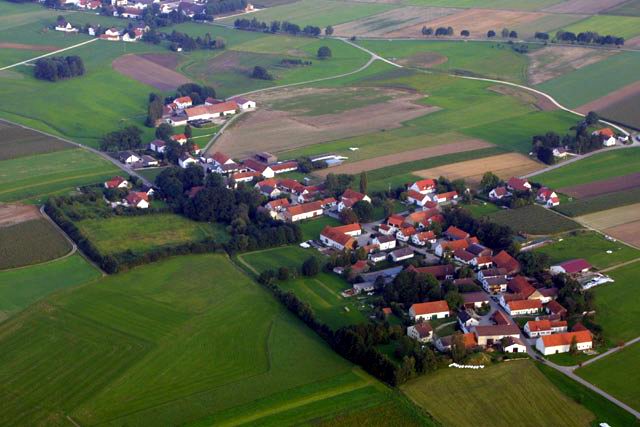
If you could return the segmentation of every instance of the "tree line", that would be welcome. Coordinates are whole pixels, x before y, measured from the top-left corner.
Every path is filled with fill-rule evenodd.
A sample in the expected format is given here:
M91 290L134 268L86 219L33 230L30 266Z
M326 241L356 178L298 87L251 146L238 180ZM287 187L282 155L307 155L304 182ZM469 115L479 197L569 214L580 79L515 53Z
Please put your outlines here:
M41 80L46 80L54 82L84 75L85 73L85 67L81 57L73 55L75 56L71 56L49 57L38 59L35 64L34 77Z
M111 132L103 136L100 141L100 150L108 152L113 152L127 150L133 150L142 148L143 144L142 137L142 130L136 126L127 126L125 128Z
M624 45L625 40L623 37L619 37L612 35L601 35L594 31L581 32L576 35L575 33L561 30L556 33L555 38L557 41L574 43L575 42L582 44L588 44L611 45L620 46Z
M272 33L284 33L296 36L300 35L310 37L316 37L321 35L322 31L320 27L316 26L308 25L303 28L296 24L285 21L273 21L269 24L263 21L259 21L255 17L250 20L246 18L239 18L235 20L234 25L235 29L250 31L256 31ZM328 26L325 33L329 28Z
M207 32L204 37L198 36L194 38L185 33L182 33L174 30L172 33L166 36L167 40L171 42L170 49L176 51L180 48L185 51L191 51L199 49L204 50L212 50L223 49L226 47L226 43L224 39L220 37L211 38L211 34Z

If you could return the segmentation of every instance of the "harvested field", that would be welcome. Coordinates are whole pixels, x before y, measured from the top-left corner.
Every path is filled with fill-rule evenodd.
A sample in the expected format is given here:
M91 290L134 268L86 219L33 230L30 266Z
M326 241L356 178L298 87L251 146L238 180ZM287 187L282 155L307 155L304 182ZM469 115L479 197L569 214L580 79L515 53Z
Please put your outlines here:
M633 204L621 207L598 212L593 214L577 217L576 220L595 229L604 230L634 222L640 221L640 203Z
M636 37L627 41L625 41L625 46L629 48L640 48L640 36L638 37Z
M50 52L55 51L61 48L54 46L44 45L24 44L20 43L0 42L0 49L15 49L22 50L39 51Z
M550 46L537 50L527 55L532 59L528 71L528 80L530 84L535 85L605 59L617 52L581 47L571 47Z
M115 70L140 82L154 87L160 90L165 91L173 90L183 84L191 82L187 77L173 70L141 56L133 54L129 54L120 57L113 61L112 65ZM159 55L153 56L157 60Z
M279 152L301 147L400 127L403 122L437 111L439 107L425 106L415 102L424 98L420 95L397 91L391 91L393 98L389 101L351 109L335 114L324 114L312 116L305 115L302 111L297 114L292 112L261 109L251 114L249 120L241 120L227 130L212 149L222 151L232 156L242 157L261 150Z
M38 154L66 150L73 148L73 146L57 138L46 135L33 130L24 128L20 126L5 122L0 120L0 160L6 160Z
M636 247L640 247L640 220L634 221L624 224L602 230L605 233L617 239L625 242Z
M441 156L449 154L476 150L484 148L492 147L492 144L479 139L470 139L448 144L397 153L397 154L382 156L371 159L344 164L339 166L318 171L314 174L324 177L330 173L341 174L339 173L354 174L386 167L417 160Z
M28 221L41 218L39 210L37 206L30 205L10 204L0 204L0 227L7 227Z
M569 13L592 14L596 14L619 5L629 0L568 0L543 9L545 11L555 13Z
M182 57L181 55L174 53L146 53L144 54L139 54L138 56L163 67L175 70L181 61Z
M521 100L523 103L532 105L542 111L550 111L559 109L556 105L547 98L539 94L515 87L504 85L498 85L487 88L492 91Z
M336 35L347 36L383 37L390 33L398 32L407 27L411 27L420 26L429 21L453 14L460 11L459 9L440 7L427 7L407 6L378 14L347 23L336 26L335 31Z
M583 105L577 108L578 111L584 114L588 113L590 111L602 111L618 103L630 98L636 98L640 97L640 81L636 82L623 87L605 96Z
M600 116L635 128L640 130L640 97L637 93L635 96L629 96L610 105L604 108L597 110Z
M491 171L503 179L508 179L510 176L527 174L540 169L544 166L530 159L526 156L516 153L509 153L486 158L455 163L439 167L413 172L414 174L424 178L435 178L443 176L449 179L464 179L470 185L475 186L479 184L483 174L486 172Z
M439 53L433 52L421 52L408 57L397 61L399 63L406 66L416 67L423 68L432 68L437 66L443 64L448 61L448 57Z
M560 188L558 191L564 194L577 198L585 198L613 192L617 192L632 189L636 187L640 187L640 172L632 174L608 179L569 187Z
M452 26L457 33L464 29L468 30L471 34L471 38L478 37L485 37L488 30L496 30L504 27L511 28L534 21L543 17L547 14L536 12L514 11L483 9L469 9L451 15L445 16L429 21L424 21L418 24L406 27L386 34L389 37L397 37L416 36L420 35L421 30L424 25L434 28Z

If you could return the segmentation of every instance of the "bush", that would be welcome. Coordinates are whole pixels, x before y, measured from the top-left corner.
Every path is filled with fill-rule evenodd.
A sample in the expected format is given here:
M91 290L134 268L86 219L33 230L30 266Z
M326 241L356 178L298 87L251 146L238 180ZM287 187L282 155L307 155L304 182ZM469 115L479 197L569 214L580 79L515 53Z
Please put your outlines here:
M323 46L319 48L317 52L317 57L320 59L327 59L332 57L332 53L329 47L325 46Z
M320 265L318 259L312 256L305 260L302 266L302 274L309 277L315 276L319 273L320 269Z
M264 80L274 80L274 79L273 75L268 72L264 67L260 66L255 66L251 75L252 78Z

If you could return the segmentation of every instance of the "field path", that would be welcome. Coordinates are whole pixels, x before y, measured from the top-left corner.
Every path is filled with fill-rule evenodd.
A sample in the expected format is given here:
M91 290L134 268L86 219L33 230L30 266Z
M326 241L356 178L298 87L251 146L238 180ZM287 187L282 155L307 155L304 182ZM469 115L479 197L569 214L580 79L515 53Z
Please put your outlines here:
M82 46L99 40L98 38L94 38L71 46L50 52L30 59L0 68L0 71L2 71L26 64L33 61L46 57L50 56Z

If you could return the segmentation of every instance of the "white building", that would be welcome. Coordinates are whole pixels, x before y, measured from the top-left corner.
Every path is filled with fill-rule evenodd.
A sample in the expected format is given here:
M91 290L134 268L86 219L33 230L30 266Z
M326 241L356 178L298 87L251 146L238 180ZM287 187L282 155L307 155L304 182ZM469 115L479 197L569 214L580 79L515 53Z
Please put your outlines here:
M583 351L591 349L593 347L592 336L589 330L581 330L583 331L561 333L543 336L539 337L536 342L536 349L544 355L547 355L561 353L565 353L570 351L571 344L575 338L578 351Z
M410 308L409 313L411 317L414 321L447 318L450 314L449 306L445 300L413 304Z
M433 330L430 324L426 322L421 322L407 328L407 336L420 342L425 343L431 341L433 338Z

